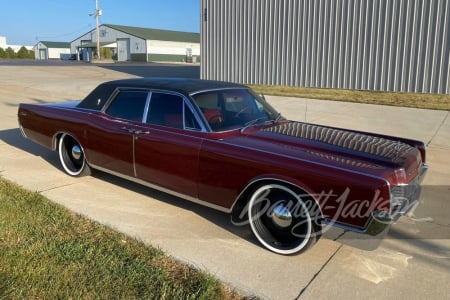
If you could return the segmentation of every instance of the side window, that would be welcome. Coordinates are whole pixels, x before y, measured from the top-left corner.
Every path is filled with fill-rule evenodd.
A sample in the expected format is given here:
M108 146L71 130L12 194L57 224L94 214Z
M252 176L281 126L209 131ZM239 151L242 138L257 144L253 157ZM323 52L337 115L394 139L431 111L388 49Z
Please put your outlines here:
M165 126L177 128L184 128L183 123L183 98L179 96L171 94L161 93L152 93L149 110L147 118L147 123L152 124Z
M184 111L185 127L186 129L195 130L201 130L201 127L197 121L193 113L189 107L185 104L184 105Z
M194 97L197 104L200 108L204 110L207 109L217 109L219 106L219 96L217 92L213 92L209 93L199 94Z
M147 98L149 92L141 91L121 91L116 96L106 111L107 114L114 117L135 121L142 121Z

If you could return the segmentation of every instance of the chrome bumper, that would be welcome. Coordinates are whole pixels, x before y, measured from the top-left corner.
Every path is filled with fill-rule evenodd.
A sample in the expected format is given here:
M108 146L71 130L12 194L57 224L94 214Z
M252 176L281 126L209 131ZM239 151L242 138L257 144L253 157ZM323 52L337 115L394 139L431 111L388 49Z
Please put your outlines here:
M372 219L366 229L366 234L373 235L377 235L381 232L387 230L389 226L396 221L402 216L414 211L418 205L422 187L421 184L428 170L428 165L423 164L418 176L408 184L394 187L391 191L391 208L389 212L383 211L376 211L372 213Z

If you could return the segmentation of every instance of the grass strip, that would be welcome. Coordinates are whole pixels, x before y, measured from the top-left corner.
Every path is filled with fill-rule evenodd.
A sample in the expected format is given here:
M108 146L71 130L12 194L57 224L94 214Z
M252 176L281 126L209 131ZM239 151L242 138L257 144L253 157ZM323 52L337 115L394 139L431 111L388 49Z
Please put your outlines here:
M258 93L268 95L294 97L314 99L330 100L350 102L406 107L439 110L450 110L450 95L438 94L404 93L355 90L316 88L293 87L285 86L253 85L249 86Z
M54 299L69 298L98 299L128 299L132 298L159 299L241 299L240 295L224 285L213 277L192 267L169 258L162 251L152 247L74 213L50 201L40 194L28 191L0 177L0 299Z

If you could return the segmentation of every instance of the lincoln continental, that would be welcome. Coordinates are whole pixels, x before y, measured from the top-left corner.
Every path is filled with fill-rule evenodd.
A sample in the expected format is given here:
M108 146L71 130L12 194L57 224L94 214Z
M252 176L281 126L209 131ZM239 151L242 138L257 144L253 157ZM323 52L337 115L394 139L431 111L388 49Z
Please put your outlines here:
M329 226L371 237L387 231L393 222L416 206L419 198L421 182L427 169L425 144L415 140L287 120L262 97L243 85L224 82L191 79L137 78L102 83L82 100L44 104L20 104L18 115L21 132L25 137L58 153L63 170L72 176L88 176L93 169L109 173L230 214L233 223L249 225L257 241L269 250L279 254L296 254L311 248L321 235L325 227Z

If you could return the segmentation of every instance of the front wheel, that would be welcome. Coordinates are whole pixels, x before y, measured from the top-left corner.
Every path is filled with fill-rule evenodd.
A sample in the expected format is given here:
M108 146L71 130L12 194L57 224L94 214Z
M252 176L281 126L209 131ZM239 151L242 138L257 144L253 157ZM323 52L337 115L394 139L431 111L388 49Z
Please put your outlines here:
M89 175L91 174L90 168L86 162L86 160L83 149L79 143L71 136L65 133L60 137L59 142L58 148L60 161L65 171L70 175L79 177Z
M252 231L261 244L262 244L268 249L279 254L287 255L299 253L306 250L316 243L320 235L320 212L314 200L309 195L300 195L286 186L277 184L267 184L256 189L253 193L250 199L248 208L248 216Z

